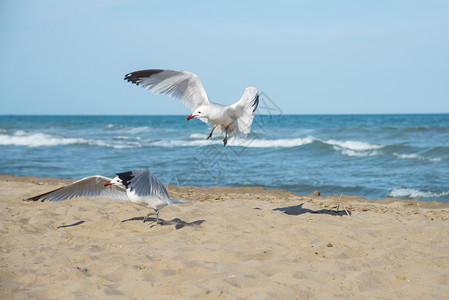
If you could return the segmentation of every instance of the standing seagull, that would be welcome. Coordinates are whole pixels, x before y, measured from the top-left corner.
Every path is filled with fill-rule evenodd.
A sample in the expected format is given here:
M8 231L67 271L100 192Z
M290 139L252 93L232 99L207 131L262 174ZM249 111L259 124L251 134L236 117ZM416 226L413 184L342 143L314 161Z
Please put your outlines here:
M156 177L153 173L146 169L138 169L133 171L118 173L113 179L102 176L92 176L84 178L66 186L53 190L49 192L26 199L25 201L43 201L47 200L56 202L78 197L102 197L130 201L135 203L155 210L157 218L157 223L159 223L159 210L165 206L170 205L174 202L183 202L176 200L171 200L165 188ZM151 214L150 212L143 220L144 223Z
M256 87L250 87L246 88L240 100L232 105L226 106L210 101L198 76L197 75L186 71L181 71L153 69L149 70L138 71L127 74L124 79L137 85L140 85L149 91L155 94L166 94L179 100L189 108L193 113L186 118L187 121L193 118L198 118L209 125L212 129L206 139L211 138L214 129L218 127L221 131L225 131L224 146L226 146L228 134L235 132L247 135L251 130L251 126L259 101L259 97Z

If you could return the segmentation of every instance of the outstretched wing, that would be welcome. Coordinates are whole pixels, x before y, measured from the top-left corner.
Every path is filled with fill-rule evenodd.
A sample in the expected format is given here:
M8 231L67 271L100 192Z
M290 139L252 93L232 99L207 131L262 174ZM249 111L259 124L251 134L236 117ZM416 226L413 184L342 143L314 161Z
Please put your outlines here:
M117 173L117 176L121 179L123 184L138 196L144 197L148 197L148 196L157 198L165 202L169 205L171 205L170 198L167 191L164 186L157 178L154 174L147 169L137 169L137 170L121 173Z
M61 201L77 197L102 197L123 200L129 200L125 188L114 185L104 187L105 184L113 179L101 176L90 176L77 181L64 187L59 188L40 195L38 195L24 200L27 201L43 201L47 200L52 201Z
M140 85L149 91L155 94L166 94L179 100L193 112L199 106L210 103L201 81L197 75L186 71L163 70L157 69L152 69L133 72L125 75L124 79L137 85Z
M239 101L228 107L228 110L231 116L237 120L238 129L242 133L246 135L251 131L251 127L255 113L259 103L259 96L256 87L249 87L245 89L245 90L243 95Z

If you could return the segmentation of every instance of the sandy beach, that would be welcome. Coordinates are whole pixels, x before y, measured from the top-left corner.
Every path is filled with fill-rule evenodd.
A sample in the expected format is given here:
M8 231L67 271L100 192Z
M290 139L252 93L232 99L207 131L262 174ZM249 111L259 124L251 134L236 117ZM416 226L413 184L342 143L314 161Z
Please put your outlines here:
M342 298L365 299L449 299L449 205L442 203L424 203L392 199L373 201L354 196L343 196L339 212L335 211L341 195L320 196L316 195L297 195L281 190L266 190L262 188L207 188L167 186L171 198L187 201L160 210L161 225L154 224L154 217L147 223L141 222L149 210L129 202L107 199L78 198L57 203L47 202L23 202L25 198L57 188L73 181L48 178L20 177L1 175L0 180L1 230L0 299L103 299L180 299L184 298L255 299L319 299ZM349 211L349 217L343 207Z

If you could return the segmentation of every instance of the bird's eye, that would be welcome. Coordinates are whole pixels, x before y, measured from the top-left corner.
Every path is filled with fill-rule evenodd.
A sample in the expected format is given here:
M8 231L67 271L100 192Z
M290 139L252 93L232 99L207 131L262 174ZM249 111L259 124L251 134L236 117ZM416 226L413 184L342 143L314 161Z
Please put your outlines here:
M200 113L202 112L197 112Z

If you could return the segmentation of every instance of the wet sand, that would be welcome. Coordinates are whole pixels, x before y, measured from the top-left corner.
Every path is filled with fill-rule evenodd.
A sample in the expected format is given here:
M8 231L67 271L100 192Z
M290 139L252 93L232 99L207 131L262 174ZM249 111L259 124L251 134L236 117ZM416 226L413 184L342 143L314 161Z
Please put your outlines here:
M154 224L154 217L147 223L141 222L149 210L129 202L99 198L79 198L61 202L24 202L23 199L57 188L73 181L49 178L19 177L0 175L0 196L1 214L0 299L100 299L108 296L113 299L180 299L184 298L261 299L398 298L411 299L449 299L449 205L442 203L428 203L391 199L373 201L355 196L343 196L339 212L336 211L340 196L296 195L280 190L267 190L258 187L240 188L208 188L167 186L171 198L187 201L163 209L160 213L161 225Z

